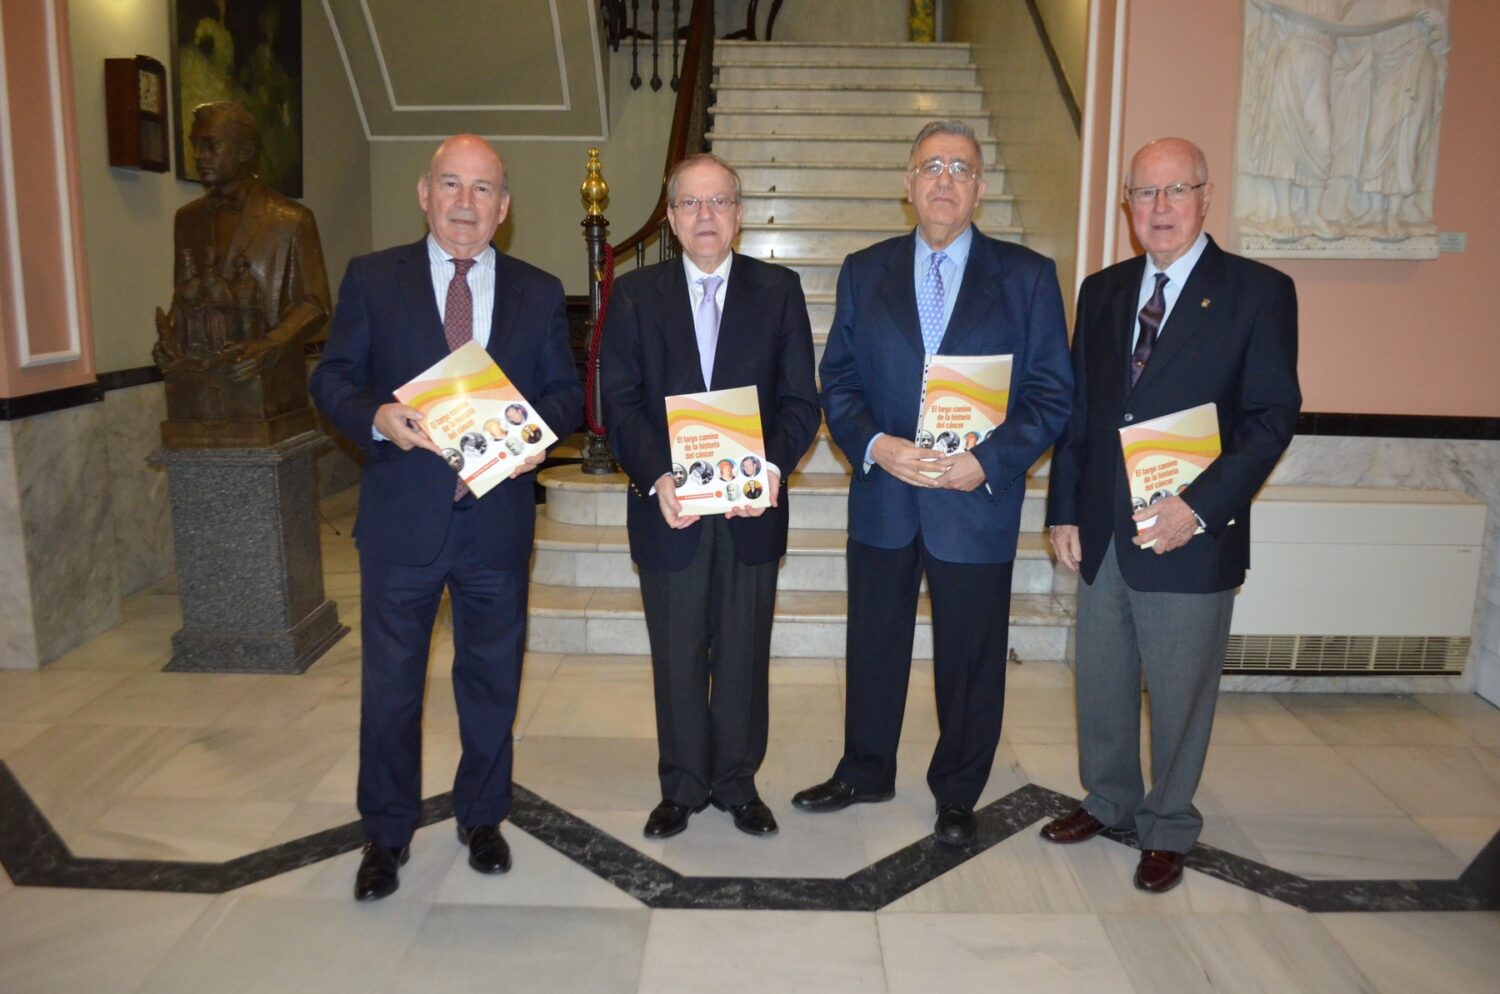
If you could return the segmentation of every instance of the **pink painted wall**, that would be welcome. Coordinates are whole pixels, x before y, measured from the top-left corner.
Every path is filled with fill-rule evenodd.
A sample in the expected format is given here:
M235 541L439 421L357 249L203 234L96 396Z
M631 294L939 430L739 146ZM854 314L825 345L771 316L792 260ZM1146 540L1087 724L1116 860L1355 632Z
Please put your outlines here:
M1439 231L1467 233L1468 251L1421 262L1272 260L1296 280L1300 300L1301 373L1307 411L1500 417L1500 174L1494 149L1500 121L1500 5L1491 0L1451 0L1452 47L1441 132L1435 213ZM1197 141L1208 157L1217 188L1206 229L1225 245L1228 240L1244 11L1240 0L1127 0L1123 108L1118 155L1123 160L1150 138L1175 134ZM1119 192L1095 189L1088 231L1102 230L1102 210L1119 210ZM1109 83L1106 72L1094 103L1103 133L1096 162L1107 148ZM1113 46L1114 7L1125 0L1095 0L1107 15L1098 38L1103 46ZM1121 215L1112 257L1118 261L1136 253Z
M13 397L93 382L95 376L79 196L66 0L0 0L4 29L3 67L12 159L0 163L0 182L14 184L15 214L0 200L0 396ZM53 363L22 366L22 342L33 356L72 350L74 320L78 326L77 357ZM18 290L24 289L24 310L17 315ZM12 250L13 236L20 249L18 259Z

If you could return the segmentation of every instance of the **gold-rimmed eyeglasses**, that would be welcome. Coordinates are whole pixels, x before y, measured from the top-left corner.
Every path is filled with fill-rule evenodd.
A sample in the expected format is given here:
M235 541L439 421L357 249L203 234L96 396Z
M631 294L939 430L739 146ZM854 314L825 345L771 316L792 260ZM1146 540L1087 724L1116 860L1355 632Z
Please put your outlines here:
M940 158L934 157L918 164L909 171L915 174L934 181L946 171L954 182L961 183L971 182L978 176L979 170L971 163L962 159L957 159L947 162Z
M716 195L708 198L684 197L670 205L673 209L684 213L693 214L698 213L701 207L706 206L714 213L719 214L725 213L736 205L739 201Z
M1207 185L1207 181L1194 184L1178 183L1161 187L1147 187L1127 188L1125 192L1126 201L1142 206L1154 203L1159 194L1164 194L1169 202L1176 203L1184 201L1190 193Z

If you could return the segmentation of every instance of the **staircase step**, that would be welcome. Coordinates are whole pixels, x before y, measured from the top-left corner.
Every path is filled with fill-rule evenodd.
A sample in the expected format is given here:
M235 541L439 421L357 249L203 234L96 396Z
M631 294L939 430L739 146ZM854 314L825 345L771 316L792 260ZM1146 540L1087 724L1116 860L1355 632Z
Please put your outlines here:
M724 86L780 84L819 84L840 85L877 84L887 86L935 87L972 86L977 84L976 66L968 63L922 63L894 65L874 59L833 64L794 60L748 64L718 64L715 68L717 82Z
M813 444L793 472L805 473L827 473L847 475L851 470L843 454L834 443L825 425L821 425Z
M636 588L640 579L629 554L628 535L624 526L587 526L563 523L542 515L538 517L531 576L534 583L564 586L590 585L603 588ZM846 547L848 534L842 529L798 529L789 529L787 553L780 565L778 583L779 591L843 591L847 589ZM1053 593L1055 570L1041 533L1028 533L1019 540L1013 575L1014 593Z
M970 60L970 46L962 43L867 43L832 44L821 42L721 41L714 44L714 61L717 68L729 65L742 66L794 62L833 65L847 64L924 65L948 64L967 65Z
M839 134L848 136L874 134L909 134L913 136L933 119L931 114L923 111L899 111L888 109L861 111L845 109L727 109L715 106L712 111L714 129L725 133L793 136ZM990 119L982 111L955 114L956 118L971 127L980 138L990 137Z
M585 475L579 465L545 468L538 477L547 492L547 516L554 521L575 525L620 526L625 525L626 507L623 495L628 482L624 474ZM788 479L791 494L790 523L792 529L845 529L847 525L847 497L850 479L847 473L813 473L793 472ZM1028 477L1020 524L1022 533L1040 532L1044 526L1046 487L1046 478Z
M706 137L714 153L730 162L844 162L861 160L905 171L915 130L908 134L814 134L794 136L772 136L711 131ZM980 143L985 162L993 162L996 157L996 140L984 137Z
M836 161L821 162L803 161L760 161L747 157L730 160L740 174L743 190L765 192L808 192L835 191L846 194L903 194L902 179L910 146L910 138L898 161L864 162ZM985 174L990 194L1000 194L1006 188L1004 167L987 164Z
M730 86L721 84L715 86L714 113L752 109L840 108L853 111L925 112L932 119L979 112L982 108L983 91L979 86L925 87L902 87L879 84L799 84L767 83Z
M649 643L638 589L555 586L533 583L530 589L527 647L528 651L576 654L649 654ZM772 657L793 658L842 657L845 653L846 595L840 592L802 592L788 592L777 597L771 649ZM1014 594L1011 601L1010 646L1023 661L1047 661L1067 659L1069 635L1074 616L1073 597L1044 594ZM931 659L932 649L929 600L924 594L919 600L913 658Z
M747 224L775 222L779 223L856 225L868 223L904 225L908 230L916 224L915 212L898 188L881 194L810 192L774 192L742 191L743 221ZM986 193L976 213L976 220L982 225L1013 226L1014 198L1004 193Z
M893 224L785 224L743 223L737 248L744 254L767 260L816 256L839 258L888 238L910 233L913 225L903 222ZM983 229L990 237L1018 243L1023 242L1023 230L1019 227L986 223Z

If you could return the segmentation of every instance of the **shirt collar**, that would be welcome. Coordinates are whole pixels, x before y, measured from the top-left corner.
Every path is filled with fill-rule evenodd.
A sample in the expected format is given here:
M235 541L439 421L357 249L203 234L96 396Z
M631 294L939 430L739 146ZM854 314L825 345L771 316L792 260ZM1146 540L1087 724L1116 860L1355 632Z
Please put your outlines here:
M1146 256L1146 268L1142 283L1149 283L1157 272L1165 272L1171 285L1178 289L1182 287L1209 243L1207 233L1200 231L1199 235L1188 251L1164 269L1158 269L1148 252Z
M441 264L449 264L453 261L453 257L438 245L434 237L430 233L426 238L427 249L430 263L434 265ZM476 264L479 268L494 270L496 263L496 251L492 245L488 245L475 259Z
M711 273L704 272L695 265L685 253L681 258L683 262L687 279L690 286L696 284L698 280L708 276L718 276L726 285L734 255L732 250L720 265Z
M967 256L971 250L974 228L971 224L950 244L941 251L961 270L965 267ZM936 251L929 247L918 228L915 233L916 237L916 262L925 270L928 258Z

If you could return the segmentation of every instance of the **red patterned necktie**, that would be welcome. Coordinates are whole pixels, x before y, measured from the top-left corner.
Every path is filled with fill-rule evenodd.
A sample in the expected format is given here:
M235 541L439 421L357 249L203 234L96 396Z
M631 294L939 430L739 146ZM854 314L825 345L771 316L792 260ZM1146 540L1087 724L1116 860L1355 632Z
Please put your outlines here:
M451 352L473 339L473 296L466 275L475 263L474 259L452 259L456 271L448 287L443 319L445 339ZM453 500L456 502L469 492L461 477L456 482Z
M1154 290L1149 300L1139 313L1140 334L1132 354L1131 371L1131 386L1135 386L1151 356L1165 312L1164 288L1168 280L1167 274L1158 272L1154 277L1156 282Z

